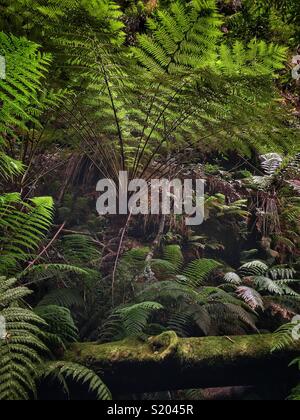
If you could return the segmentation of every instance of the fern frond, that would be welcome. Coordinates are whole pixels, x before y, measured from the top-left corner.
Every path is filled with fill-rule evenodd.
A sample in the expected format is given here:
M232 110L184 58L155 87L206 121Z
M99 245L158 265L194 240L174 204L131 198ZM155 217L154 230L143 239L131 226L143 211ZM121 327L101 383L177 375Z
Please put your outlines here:
M257 276L261 275L263 276L268 271L269 267L264 263L261 261L257 260L244 264L241 268L240 266L239 272L243 277L256 275Z
M76 266L71 265L67 264L58 264L52 263L50 264L38 264L31 267L18 274L18 278L22 278L26 276L30 276L30 283L36 283L53 278L59 274L64 273L71 273L87 277L89 275L89 271Z
M184 271L184 275L188 280L187 285L189 285L196 288L202 285L206 281L207 281L210 275L217 269L221 267L220 263L214 260L208 259L200 259L192 262L188 265Z
M100 336L100 341L116 341L129 336L139 336L143 334L148 324L150 317L155 313L163 309L162 305L156 302L145 301L143 302L118 308L116 308L108 319L103 325Z
M156 278L159 279L166 279L171 277L175 275L177 271L177 267L172 263L166 260L158 259L153 259L150 264L151 268L151 269L154 273Z
M238 287L236 292L238 296L244 300L253 310L259 309L264 310L264 305L263 300L260 294L255 290L249 287L243 286L239 286L241 287Z
M75 342L78 340L78 330L71 315L69 309L60 306L50 305L48 306L41 306L37 307L34 311L37 315L47 323L47 332L53 335L58 336L62 340L64 344Z
M26 124L30 122L37 124L39 127L39 122L31 111L33 107L38 107L39 103L38 97L38 93L41 89L41 80L46 69L50 65L51 57L47 54L42 54L38 52L39 46L31 42L24 38L18 38L12 35L7 35L0 31L0 55L6 58L6 77L0 79L0 96L1 104L0 123L0 176L6 177L18 174L23 171L23 165L7 155L5 150L6 146L6 135L11 135L15 138L19 132L26 132L27 128Z
M300 322L298 321L294 321L296 322L288 323L280 327L274 334L274 344L272 350L273 352L284 349L285 348L289 346L294 345L296 346L300 339L299 333L300 329Z
M182 267L184 260L184 258L181 249L179 245L167 245L169 246L165 246L163 254L164 255L164 259L169 262L178 270Z
M209 335L242 335L248 332L258 332L256 325L256 318L254 314L245 310L245 309L240 306L235 305L231 303L226 303L216 302L206 305L205 307L211 319L211 327Z
M82 297L78 289L67 288L63 289L55 289L53 290L43 297L43 299L39 302L38 307L51 306L55 305L63 307L68 309L74 307L84 307L84 302Z
M290 280L294 279L294 276L296 273L295 269L289 268L279 267L275 267L271 269L270 269L268 274L270 275L273 280Z
M71 235L67 235L62 238L62 250L63 254L67 261L72 264L83 263L88 263L92 261L100 258L101 254L97 249L91 237L87 235L73 234Z
M22 201L19 194L5 194L0 197L0 230L2 238L0 252L0 272L5 273L15 268L17 262L26 260L31 253L37 249L40 242L49 228L52 222L53 212L53 200L49 197L43 197L35 198L27 202Z
M298 387L293 388L293 389L290 396L289 396L288 400L295 401L300 401L300 385L296 386Z
M216 40L221 35L219 27L221 21L219 16L216 12L216 5L214 1L206 2L194 1L185 6L182 2L176 1L171 6L169 11L161 10L157 13L157 18L148 20L148 25L152 32L153 36L143 34L138 37L139 47L134 49L135 54L138 59L148 70L156 72L163 72L167 71L171 73L184 72L192 68L200 68L208 65L214 61L216 57Z
M261 276L257 276L253 278L253 281L255 285L258 289L260 291L266 291L279 295L285 295L297 296L298 294L290 288L287 286L285 282L275 281L274 281L267 277Z
M163 306L161 304L154 302L143 302L131 306L119 309L116 312L120 317L127 335L132 336L136 336L142 333L146 326L150 316L155 312L163 309Z
M183 312L179 311L181 312L176 312L171 314L167 324L168 328L168 329L173 331L180 337L190 337L192 334L193 317L192 317L191 313L187 313Z
M5 321L5 336L0 338L0 400L26 400L34 397L36 390L36 386L35 382L38 365L42 362L42 355L49 351L42 340L43 334L42 330L48 325L41 318L28 309L24 309L19 306L19 302L29 293L27 289L23 287L15 287L16 279L8 279L0 278L0 319Z
M185 285L181 282L173 281L159 281L146 286L144 289L137 294L136 299L138 302L147 301L154 301L161 302L165 304L176 301L184 300L197 302L199 298L199 293L192 288Z
M274 175L278 170L281 166L283 162L283 158L278 154L274 153L270 153L268 154L262 155L260 158L262 167L265 173L269 176Z
M231 272L230 272L226 274L225 273L224 280L227 284L228 283L236 285L241 285L242 281L242 280L238 274Z

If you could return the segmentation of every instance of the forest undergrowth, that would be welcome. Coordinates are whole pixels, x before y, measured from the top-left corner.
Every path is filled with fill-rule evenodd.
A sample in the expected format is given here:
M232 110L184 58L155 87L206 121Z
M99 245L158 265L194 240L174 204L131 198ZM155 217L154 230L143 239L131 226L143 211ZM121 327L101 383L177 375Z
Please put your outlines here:
M300 35L299 26L300 6L294 1L257 0L127 1L93 0L0 0L0 60L0 104L0 400L67 399L77 399L81 392L89 399L106 400L128 397L127 389L115 396L93 368L66 359L65 354L75 342L117 343L131 337L145 344L148 339L172 331L179 337L228 337L273 334L274 344L269 353L292 348L300 349L300 180L299 103ZM183 215L99 215L96 210L97 181L108 178L117 182L120 171L127 171L131 179L201 179L205 181L204 220L200 226L187 226ZM250 383L233 388L177 390L128 396L132 399L194 399L198 400L247 398L300 399L300 386L294 381L282 384L280 394L266 395ZM300 367L300 358L289 369Z

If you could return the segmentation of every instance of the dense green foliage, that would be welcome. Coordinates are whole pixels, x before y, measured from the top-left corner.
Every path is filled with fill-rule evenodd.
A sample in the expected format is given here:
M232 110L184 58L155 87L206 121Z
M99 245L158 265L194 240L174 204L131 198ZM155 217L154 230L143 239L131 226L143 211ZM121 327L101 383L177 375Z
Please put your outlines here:
M0 320L5 320L5 334L0 337L0 400L39 399L44 388L52 384L63 398L74 398L74 388L78 387L94 399L112 399L111 394L98 375L85 367L64 360L64 353L72 343L82 340L115 341L128 337L146 338L172 329L181 337L248 334L276 332L275 351L293 343L300 310L299 278L300 200L299 84L291 76L291 57L295 54L300 36L298 24L300 13L299 3L290 0L220 1L211 0L173 1L47 0L0 0L0 56L5 58L5 77L0 79ZM95 185L100 177L117 178L120 170L127 170L132 178L204 178L206 183L204 224L190 229L181 216L139 216L126 220L97 215L95 211ZM300 399L297 386L291 394L291 399Z

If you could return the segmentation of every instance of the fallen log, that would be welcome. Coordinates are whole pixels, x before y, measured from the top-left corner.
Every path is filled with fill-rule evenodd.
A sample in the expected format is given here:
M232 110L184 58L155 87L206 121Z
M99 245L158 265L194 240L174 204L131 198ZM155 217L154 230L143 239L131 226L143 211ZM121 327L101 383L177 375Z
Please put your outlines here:
M135 339L127 339L123 341L105 344L87 343L76 343L69 350L66 355L67 360L80 363L91 368L98 373L113 392L120 393L138 393L171 390L236 386L263 384L288 383L295 380L296 371L287 366L293 358L298 357L300 352L299 345L275 352L271 351L274 345L274 336L270 334L261 335L225 337L188 338L184 339L178 338L174 332L167 332L157 337L153 337L146 341Z

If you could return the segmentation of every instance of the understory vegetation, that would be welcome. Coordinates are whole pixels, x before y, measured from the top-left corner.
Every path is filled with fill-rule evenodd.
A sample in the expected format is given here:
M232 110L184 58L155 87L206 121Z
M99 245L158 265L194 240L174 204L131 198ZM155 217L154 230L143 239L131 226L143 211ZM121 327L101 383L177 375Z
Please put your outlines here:
M0 58L4 58L0 65L0 400L78 399L84 394L87 399L107 400L128 397L134 399L201 399L218 398L205 390L168 390L164 393L132 395L125 388L121 395L114 395L99 372L65 357L74 342L112 343L116 347L121 340L132 338L144 343L151 337L172 331L180 338L222 336L234 341L234 336L274 334L273 353L294 347L300 350L300 122L299 81L291 73L300 60L300 3L293 0L175 0L119 0L0 0ZM188 227L182 215L99 215L96 210L96 184L101 179L108 178L118 182L119 171L127 171L131 179L205 179L205 209L203 224ZM285 384L278 399L300 400L300 380L296 370L296 378ZM264 399L259 389L245 387L243 398ZM300 367L299 358L286 365L287 370Z

